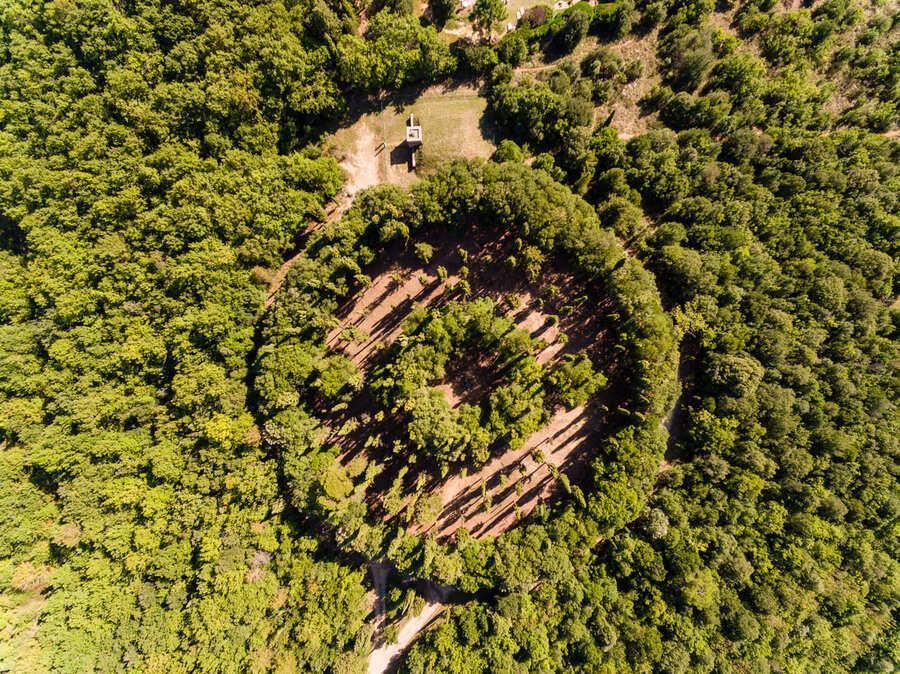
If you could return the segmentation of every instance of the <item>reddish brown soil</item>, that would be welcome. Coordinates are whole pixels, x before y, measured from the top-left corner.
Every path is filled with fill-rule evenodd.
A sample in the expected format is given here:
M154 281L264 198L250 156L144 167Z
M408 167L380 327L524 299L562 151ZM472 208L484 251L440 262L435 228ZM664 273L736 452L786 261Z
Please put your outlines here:
M442 480L427 478L422 489L417 489L418 471L410 470L403 482L408 488L408 503L427 493L440 493L444 508L435 522L427 527L409 526L413 530L445 538L463 526L477 538L498 535L529 514L538 504L554 498L560 490L554 472L566 474L574 485L586 483L588 463L602 436L609 432L605 410L597 403L571 410L557 409L545 427L531 436L520 450L501 450L476 471L467 472L461 468ZM535 285L528 282L519 271L508 270L501 262L508 254L501 243L467 242L469 277L475 296L489 296L503 305L514 322L545 342L536 354L539 362L546 365L566 354L584 351L608 377L616 378L618 371L609 336L608 302L597 288L585 292L583 284L565 271L546 272ZM433 305L461 297L448 289L458 282L462 260L457 250L459 242L446 234L438 241L434 235L428 237L436 252L427 265L411 255L412 243L382 255L392 262L377 264L367 271L373 282L358 291L338 312L340 322L328 335L328 345L349 355L366 373L377 361L383 350L402 334L402 322L416 304ZM381 494L393 481L397 470L409 462L386 452L387 439L381 449L363 446L372 432L388 436L400 434L403 425L393 418L376 425L370 418L371 402L364 391L345 411L327 420L334 431L350 420L359 426L356 432L332 435L331 440L342 447L341 461L348 462L361 455L384 464L384 469L368 493L371 512L379 512ZM475 402L491 389L496 373L485 367L462 365L455 370L452 365L447 379L439 385L452 405ZM349 326L365 334L356 341L346 339ZM438 265L449 271L446 280L439 280ZM554 297L547 291L552 286L559 288ZM537 461L534 450L544 455ZM558 322L547 319L557 314ZM605 400L610 409L617 405Z
M555 493L556 481L551 472L551 465L566 471L574 461L588 434L588 424L591 414L585 407L578 407L571 410L559 409L544 428L532 435L521 449L507 451L491 459L478 471L467 475L455 474L445 479L439 486L444 508L438 519L433 525L425 527L412 527L412 531L434 533L440 538L447 537L463 526L477 538L496 535L510 528L521 518L528 515L540 502L548 500ZM538 462L533 455L535 450L542 451L544 460ZM482 484L491 503L489 509L482 494Z
M371 284L351 299L341 312L347 312L337 326L330 331L326 343L331 347L342 351L364 370L374 355L394 341L401 333L402 321L416 304L433 305L444 297L444 289L460 280L455 275L442 282L439 278L434 264L413 269L397 266L381 272L373 278ZM342 334L349 326L367 335L363 341L349 341L342 338Z

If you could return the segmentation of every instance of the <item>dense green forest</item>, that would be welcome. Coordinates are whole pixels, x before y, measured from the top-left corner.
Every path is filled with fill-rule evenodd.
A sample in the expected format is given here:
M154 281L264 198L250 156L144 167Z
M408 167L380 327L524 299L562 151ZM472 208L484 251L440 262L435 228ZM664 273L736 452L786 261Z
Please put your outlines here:
M20 671L364 672L376 635L368 563L383 560L394 569L390 616L420 608L412 580L453 585L454 601L402 657L398 667L409 672L894 672L900 657L898 326L896 271L900 225L900 19L893 3L835 0L780 4L770 0L638 0L531 7L504 33L504 6L479 0L468 18L445 0L422 10L406 0L355 4L343 0L6 0L0 12L0 670ZM407 189L389 185L365 190L336 218L326 213L348 179L322 142L328 132L380 98L436 83L476 82L488 102L484 125L499 146L492 160L449 162ZM441 506L425 493L427 481L480 466L545 427L554 410L594 405L604 426L579 480L559 474L559 496L496 537L439 539L406 526L433 522ZM333 347L329 335L347 298L372 282L375 265L405 250L427 265L445 236L501 242L493 255L437 267L447 303L413 309L371 376ZM480 281L489 270L547 292L548 328L597 313L603 345L539 364L542 343L514 325L505 304L479 296ZM390 472L341 462L326 428L362 401L405 442L384 445L385 456L425 469L419 483L400 470L375 501L365 494ZM452 407L430 387L471 352L486 353L500 375L484 402ZM646 126L620 134L616 114L599 114L654 73L634 113ZM266 302L273 271L296 253L282 287ZM443 26L471 18L473 33L452 43ZM631 40L653 43L646 60L619 48ZM550 282L571 280L571 298Z

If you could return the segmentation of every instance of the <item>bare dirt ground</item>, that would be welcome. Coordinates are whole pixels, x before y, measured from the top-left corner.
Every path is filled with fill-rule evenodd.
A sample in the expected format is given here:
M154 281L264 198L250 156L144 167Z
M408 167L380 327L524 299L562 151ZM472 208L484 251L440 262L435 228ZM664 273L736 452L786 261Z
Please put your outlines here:
M369 125L361 124L357 130L352 142L352 147L340 164L347 178L346 191L351 197L357 192L380 182L379 163L371 160L375 155L375 149L379 143L379 139Z
M515 70L514 81L519 82L523 76L532 73L536 73L557 67L568 61L577 64L586 56L601 44L596 36L589 35L580 42L570 54L561 55L539 51Z
M485 136L482 120L487 104L478 87L471 85L436 85L421 91L413 90L401 91L392 99L374 103L369 102L349 124L339 129L324 142L326 150L337 158L348 177L348 191L354 193L360 189L379 183L391 183L406 187L452 158L487 158L494 152L494 143ZM412 112L422 127L424 142L416 154L417 167L414 172L409 165L410 153L405 143L406 122Z
M429 480L423 491L440 494L443 508L433 525L421 529L444 539L463 526L477 537L496 536L527 515L540 503L553 498L559 492L558 475L565 474L576 484L583 480L598 432L608 432L604 410L598 405L570 410L556 409L545 427L530 437L520 449L503 451L472 473L457 472L440 481ZM426 265L407 252L400 250L384 258L394 260L368 270L372 280L339 310L340 322L326 338L330 347L344 352L366 373L388 346L402 334L402 321L417 304L432 305L458 297L447 292L458 280L461 263L456 241L449 238L439 242L432 238L437 253ZM564 289L573 280L565 275L549 273L540 280L545 289L553 285L563 288L554 299L493 260L502 259L500 250L483 248L480 242L466 242L471 283L476 295L491 296L496 302L504 302L514 323L542 341L535 358L544 365L566 354L585 350L606 374L614 364L604 337L608 326L604 317L608 306L595 295L574 297ZM341 459L346 463L360 456L386 464L385 477L370 494L370 505L379 503L378 492L392 481L389 476L402 462L363 446L373 429L366 427L367 400L364 391L360 400L328 425L336 431L330 439L343 448ZM488 386L489 373L475 374L475 382L453 376L440 384L451 405L474 402ZM336 432L348 421L361 424L359 434ZM415 487L415 476L409 475L409 505L422 492ZM440 265L449 271L442 282L437 270ZM567 315L559 315L563 305L576 308ZM396 434L396 425L382 430Z
M396 666L399 657L423 630L429 626L449 606L448 595L450 589L431 583L425 583L423 594L426 601L425 605L421 612L404 620L399 628L396 641L389 644L382 644L375 648L369 656L368 667L369 674L382 674L392 671Z
M345 186L336 199L325 223L337 220L349 207L355 195L362 190L384 182L407 186L452 158L488 158L495 149L493 142L485 137L482 121L487 102L473 85L451 87L440 85L428 88L406 104L384 105L383 109L362 114L351 124L339 130L326 141L326 148L337 158L346 178ZM411 172L409 165L409 152L404 143L406 120L411 112L423 126L424 142L417 155L418 169ZM299 253L286 260L268 279L268 289L264 308L268 308ZM312 223L305 233L311 232L323 223Z
M718 12L714 12L709 15L708 21L713 28L718 28L726 34L737 39L736 48L738 51L750 54L757 57L762 58L758 40L758 36L746 37L741 38L738 28L734 25L738 7L734 7L728 11ZM782 7L775 6L773 9L775 13L786 11L789 8L782 4Z
M380 177L377 164L366 159L377 143L376 137L367 126L361 126L353 139L352 151L345 155L340 164L346 178L345 186L333 202L326 219L323 223L311 223L303 234L307 235L322 225L336 221L347 211L356 193L379 183ZM302 249L284 261L270 278L264 308L268 308L272 304L275 295L282 285L290 268L302 253Z
M346 315L329 334L326 341L328 346L342 350L358 366L365 370L372 359L384 348L392 343L401 334L402 320L415 304L432 305L442 298L448 285L455 284L460 279L454 275L441 282L437 272L438 261L430 265L411 270L397 266L381 272L372 279L372 283L345 305ZM364 336L360 341L348 341L343 336L347 328L353 328Z
M557 491L557 481L551 466L564 472L579 448L583 449L589 432L588 423L592 416L584 406L569 410L559 409L544 428L532 435L521 449L506 452L490 460L478 471L467 475L455 474L446 479L439 487L444 507L436 522L428 527L412 527L415 533L433 533L439 538L447 538L463 525L476 538L495 536L510 528L534 509L539 503L547 501ZM535 449L543 453L541 460L535 459Z
M446 27L441 32L441 34L453 40L470 40L476 37L475 30L463 11L454 19L449 20Z

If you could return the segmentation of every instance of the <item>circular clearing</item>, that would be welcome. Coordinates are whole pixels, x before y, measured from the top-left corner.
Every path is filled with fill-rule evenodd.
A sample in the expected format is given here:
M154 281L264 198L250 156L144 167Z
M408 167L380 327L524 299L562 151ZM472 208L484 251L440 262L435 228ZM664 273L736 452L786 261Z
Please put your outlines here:
M403 573L430 577L468 589L523 583L549 561L589 547L633 519L651 489L665 449L666 433L660 422L674 397L677 345L651 276L599 222L593 209L543 172L513 163L457 162L407 192L387 185L362 193L343 219L314 233L267 314L255 378L267 445L278 456L289 502L318 531L343 550L370 559L389 558Z

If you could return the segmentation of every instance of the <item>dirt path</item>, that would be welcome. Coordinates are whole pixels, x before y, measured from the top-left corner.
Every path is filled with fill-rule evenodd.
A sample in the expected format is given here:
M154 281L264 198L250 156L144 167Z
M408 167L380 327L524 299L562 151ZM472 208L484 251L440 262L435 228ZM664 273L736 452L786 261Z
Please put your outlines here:
M426 582L423 594L426 602L422 611L418 614L405 620L398 631L397 639L394 643L381 645L374 649L369 657L368 666L368 674L384 674L392 671L396 668L398 657L409 647L419 634L433 622L449 605L449 595L453 590L430 582Z
M311 224L304 232L304 236L327 224L337 221L349 208L358 192L381 182L378 169L378 164L368 160L377 142L375 135L365 129L355 141L354 151L340 164L349 180L334 201L336 205L328 214L324 222ZM275 295L282 285L290 268L303 251L302 249L285 261L276 271L269 285L264 307L269 308Z
M351 197L361 190L382 182L379 170L380 163L384 160L379 156L383 153L376 153L376 149L383 139L379 139L369 126L364 124L359 127L358 132L349 151L340 164L348 178L345 190Z
M669 440L671 445L671 435L680 420L683 413L683 401L685 394L684 388L681 383L683 379L684 370L686 367L684 360L679 365L678 379L679 385L678 394L665 417L662 419L661 424L666 431L670 436Z
M340 163L347 180L345 186L334 200L335 206L328 214L324 222L311 224L304 232L304 237L322 226L336 221L348 210L358 192L382 182L379 172L379 162L382 161L375 153L378 141L374 133L363 125L354 141L352 149ZM264 308L271 306L275 295L282 285L291 266L303 252L302 249L286 260L276 271L269 285Z
M666 461L673 462L680 458L677 454L677 449L685 431L685 417L688 412L686 405L690 392L694 388L698 365L697 361L699 346L693 338L686 336L681 343L677 374L678 386L678 394L667 414L662 421L662 425L669 434L666 453Z
M264 308L268 309L274 300L276 294L283 284L291 267L304 252L304 248L303 247L282 263L273 275L268 287ZM347 210L352 202L352 196L345 191L338 195L335 200L337 205L328 214L324 222L320 223L311 223L304 232L304 237L323 226L339 219Z

